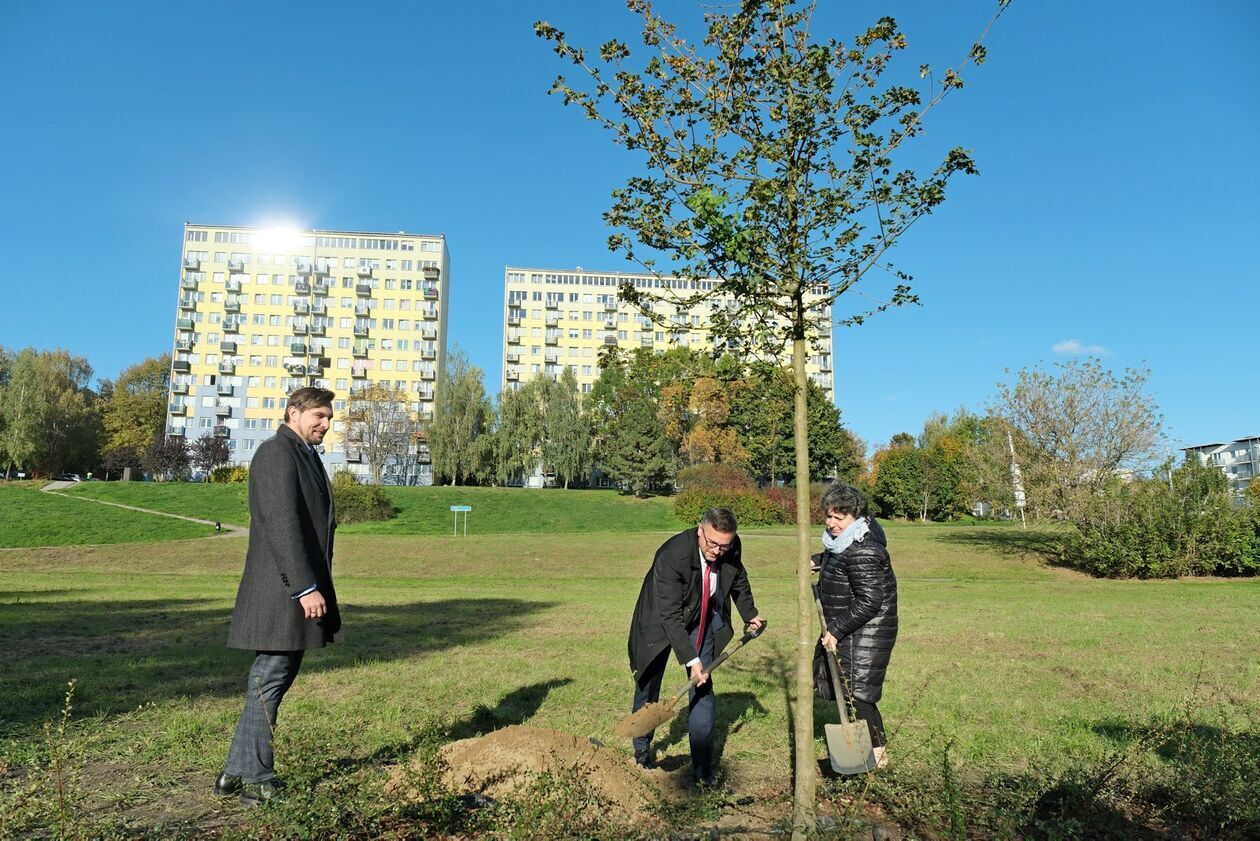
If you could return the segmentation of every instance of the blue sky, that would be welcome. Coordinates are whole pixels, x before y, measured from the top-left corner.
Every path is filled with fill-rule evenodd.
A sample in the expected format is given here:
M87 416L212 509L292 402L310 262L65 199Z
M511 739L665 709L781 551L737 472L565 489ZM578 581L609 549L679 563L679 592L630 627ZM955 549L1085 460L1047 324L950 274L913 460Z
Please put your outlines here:
M0 283L4 290L0 345L66 348L87 357L102 378L171 347L182 223L255 224L290 222L314 228L445 233L452 252L450 335L498 386L504 265L626 269L606 248L601 213L636 161L546 91L562 65L530 27L544 17L589 47L612 35L633 39L635 20L617 0L448 3L103 3L0 0ZM982 175L956 182L944 208L912 230L893 256L914 277L924 306L885 314L861 327L836 329L837 399L845 423L874 446L900 430L918 431L930 412L983 407L1007 371L1094 350L1110 368L1147 365L1174 444L1197 443L1260 433L1260 379L1255 373L1260 174L1260 5L1248 0L1113 2L1016 0L988 39L989 60L933 115L914 155L928 162L956 144L972 149ZM990 2L823 2L815 32L848 37L882 13L896 16L911 40L900 70L955 64L990 16ZM697 2L658 2L680 20L701 14Z

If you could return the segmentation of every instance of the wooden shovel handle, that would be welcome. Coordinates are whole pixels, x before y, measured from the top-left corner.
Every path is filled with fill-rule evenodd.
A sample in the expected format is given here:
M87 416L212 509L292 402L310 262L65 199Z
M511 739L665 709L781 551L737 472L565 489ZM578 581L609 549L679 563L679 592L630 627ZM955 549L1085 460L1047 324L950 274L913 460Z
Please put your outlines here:
M839 665L835 653L824 646L824 650L829 666L828 670L836 700L842 724L848 725L850 721L843 694L839 676ZM822 629L825 633L827 628L825 614L821 602L819 586L817 583L812 583L812 590Z
M719 667L738 650L750 641L760 636L766 630L767 624L763 619L762 625L757 630L746 626L744 633L739 640L725 650L718 658L713 661L705 671L710 673ZM685 684L665 703L670 708L676 705L681 698L694 688L696 679L692 678Z

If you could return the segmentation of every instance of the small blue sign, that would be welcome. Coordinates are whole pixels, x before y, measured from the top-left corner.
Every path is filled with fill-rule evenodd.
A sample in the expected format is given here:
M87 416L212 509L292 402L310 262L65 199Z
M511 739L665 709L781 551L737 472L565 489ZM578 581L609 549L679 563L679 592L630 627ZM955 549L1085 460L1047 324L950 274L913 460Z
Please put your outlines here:
M450 507L450 511L455 512L469 512L472 510L472 506L463 505L454 505Z

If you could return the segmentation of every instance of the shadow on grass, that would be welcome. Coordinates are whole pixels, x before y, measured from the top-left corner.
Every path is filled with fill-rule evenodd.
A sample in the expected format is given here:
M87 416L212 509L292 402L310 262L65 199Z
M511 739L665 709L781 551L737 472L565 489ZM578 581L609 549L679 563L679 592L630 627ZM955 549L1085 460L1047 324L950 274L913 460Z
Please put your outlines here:
M1047 564L1062 565L1061 553L1064 533L1041 530L1026 530L1010 528L961 528L955 531L943 531L937 537L940 541L988 549L1008 557L1032 554L1041 557Z
M180 698L239 696L242 692L251 654L224 647L231 611L192 598L157 600L23 602L6 604L0 616L0 651L6 652L0 670L0 731L18 734L57 714L69 679L77 679L75 717L132 710L142 704ZM377 661L390 661L430 655L458 646L518 633L535 613L553 607L551 602L496 598L465 598L384 606L342 605L348 642L309 653L302 670L305 675Z
M741 729L744 718L750 714L765 715L767 711L754 694L746 692L724 693L718 688L716 698L716 708L713 739L713 768L719 768L727 739ZM660 751L674 744L688 741L688 718L687 705L681 702L677 705L680 712L671 720L667 734L656 742L656 749ZM671 772L679 768L690 765L690 758L689 754L668 757L660 760L660 767Z
M449 735L453 741L481 736L505 727L522 725L536 714L551 690L574 683L573 678L557 678L551 680L518 688L504 695L493 708L479 703L469 715L453 724L449 729Z

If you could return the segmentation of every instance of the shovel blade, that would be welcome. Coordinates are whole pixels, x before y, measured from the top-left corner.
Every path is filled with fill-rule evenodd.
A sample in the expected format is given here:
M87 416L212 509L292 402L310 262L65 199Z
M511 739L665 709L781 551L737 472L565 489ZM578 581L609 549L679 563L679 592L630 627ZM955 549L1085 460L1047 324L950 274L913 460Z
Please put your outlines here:
M864 721L855 721L848 724L825 724L824 728L831 767L837 773L847 775L861 774L874 769L876 764L868 727Z
M645 705L631 715L619 722L615 729L616 734L622 738L635 738L645 736L672 719L676 712L675 705L654 702Z

